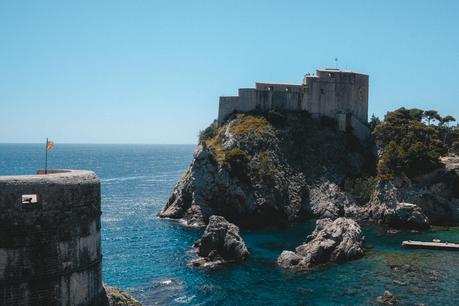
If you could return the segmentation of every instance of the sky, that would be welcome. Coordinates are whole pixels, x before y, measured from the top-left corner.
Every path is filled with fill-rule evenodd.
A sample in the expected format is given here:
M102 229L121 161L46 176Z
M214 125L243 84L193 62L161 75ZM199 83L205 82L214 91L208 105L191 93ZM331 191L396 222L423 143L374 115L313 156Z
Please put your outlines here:
M32 1L0 0L0 142L12 143L44 142L46 136L58 143L144 143L167 144L196 143L199 130L203 129L217 117L219 95L236 95L239 87L253 87L256 81L301 83L304 74L314 72L316 68L334 67L336 57L340 69L349 69L370 75L369 113L382 117L386 112L403 106L438 110L441 115L452 115L459 120L459 1L387 1L306 1L234 0L230 1L124 0Z

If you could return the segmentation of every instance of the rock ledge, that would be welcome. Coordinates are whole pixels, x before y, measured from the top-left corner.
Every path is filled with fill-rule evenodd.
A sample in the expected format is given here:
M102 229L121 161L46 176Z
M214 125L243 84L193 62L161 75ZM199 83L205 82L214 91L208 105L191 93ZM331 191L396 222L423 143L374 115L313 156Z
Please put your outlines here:
M316 265L331 262L342 262L358 258L364 255L362 230L359 225L354 221L350 219L341 217L335 220L327 219L321 219L316 221L316 227L312 234L307 237L307 242L296 248L295 252L287 251L282 252L277 261L279 266L283 268L295 271L305 271Z
M208 267L214 267L214 266L229 262L240 262L246 259L250 254L239 234L239 228L235 225L227 221L224 217L213 215L209 218L209 222L200 240L197 241L194 245L198 252L199 258L191 262L193 266Z

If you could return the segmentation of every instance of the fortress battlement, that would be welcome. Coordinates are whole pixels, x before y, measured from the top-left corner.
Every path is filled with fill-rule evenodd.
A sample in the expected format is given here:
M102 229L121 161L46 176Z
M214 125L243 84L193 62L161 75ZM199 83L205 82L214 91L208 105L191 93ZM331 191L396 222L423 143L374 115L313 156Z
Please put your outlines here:
M315 75L305 74L302 84L269 83L257 82L254 88L239 88L237 96L220 97L219 104L218 121L220 125L232 112L241 112L258 111L265 112L271 110L298 111L308 111L313 117L327 116L336 119L340 130L352 129L354 133L361 141L369 136L369 130L367 126L368 118L368 105L369 75L346 70L327 68L316 70Z

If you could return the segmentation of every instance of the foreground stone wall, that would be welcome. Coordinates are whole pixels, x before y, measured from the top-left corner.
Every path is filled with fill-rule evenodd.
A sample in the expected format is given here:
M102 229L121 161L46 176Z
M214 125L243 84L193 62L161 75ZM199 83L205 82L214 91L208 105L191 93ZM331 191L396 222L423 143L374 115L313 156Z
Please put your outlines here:
M0 305L95 305L102 305L105 293L102 286L101 267L101 253L100 218L101 212L100 183L98 178L92 171L64 170L51 170L48 175L8 176L0 177Z

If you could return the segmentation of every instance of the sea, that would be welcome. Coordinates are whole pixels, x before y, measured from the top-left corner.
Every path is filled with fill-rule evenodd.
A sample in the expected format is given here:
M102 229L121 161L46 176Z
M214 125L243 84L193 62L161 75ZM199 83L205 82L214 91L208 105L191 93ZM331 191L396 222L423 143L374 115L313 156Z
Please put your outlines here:
M268 228L256 230L242 230L241 234L252 254L247 261L240 264L232 264L213 270L194 268L188 264L196 255L191 246L202 235L203 229L184 227L180 222L158 218L157 214L165 204L173 188L192 160L195 145L134 145L58 144L49 152L48 161L49 168L89 169L95 172L101 180L102 208L103 279L105 283L126 290L145 305L377 305L376 298L388 290L395 296L401 305L459 305L459 252L423 250L407 250L400 247L402 240L425 240L439 239L459 243L459 228L436 227L426 232L399 232L388 234L380 228L372 226L364 227L366 254L363 258L342 264L330 264L306 273L291 273L277 267L276 259L283 250L292 250L304 241L314 228L314 221L291 225L287 228ZM38 169L44 167L45 151L44 144L0 144L0 175L33 174Z

